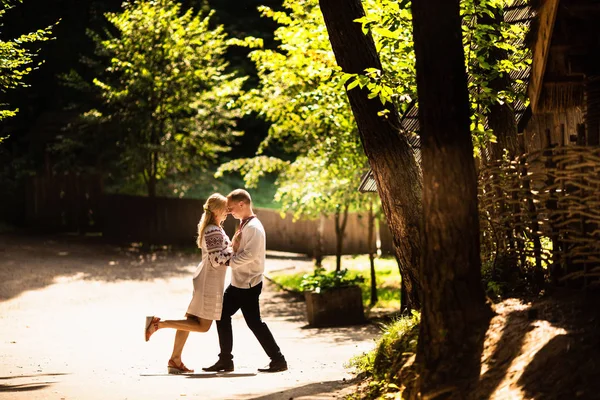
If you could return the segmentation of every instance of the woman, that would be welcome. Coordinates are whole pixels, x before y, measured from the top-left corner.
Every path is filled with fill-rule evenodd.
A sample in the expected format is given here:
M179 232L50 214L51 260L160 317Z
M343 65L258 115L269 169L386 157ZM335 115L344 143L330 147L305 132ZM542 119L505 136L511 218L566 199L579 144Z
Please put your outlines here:
M227 216L227 199L220 194L216 193L209 197L203 207L204 212L198 225L198 234L197 245L202 251L202 259L193 277L193 284L194 288L193 297L187 310L185 320L163 320L154 316L146 317L145 340L148 341L153 333L162 328L168 328L177 329L175 337L173 352L168 364L168 373L173 374L189 373L194 371L185 366L181 360L182 351L190 332L207 332L214 320L219 320L221 315L226 269L233 252L230 241L221 226Z

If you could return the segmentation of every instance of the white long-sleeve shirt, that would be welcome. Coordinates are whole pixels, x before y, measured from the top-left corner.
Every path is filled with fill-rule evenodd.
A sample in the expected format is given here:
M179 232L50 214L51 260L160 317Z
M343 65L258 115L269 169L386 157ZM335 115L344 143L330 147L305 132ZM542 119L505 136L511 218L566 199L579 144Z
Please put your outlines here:
M262 282L265 265L266 247L266 237L263 225L255 216L243 226L241 230L241 236L238 250L231 258L230 262L231 272L231 283L234 287L241 288L248 288L253 287Z

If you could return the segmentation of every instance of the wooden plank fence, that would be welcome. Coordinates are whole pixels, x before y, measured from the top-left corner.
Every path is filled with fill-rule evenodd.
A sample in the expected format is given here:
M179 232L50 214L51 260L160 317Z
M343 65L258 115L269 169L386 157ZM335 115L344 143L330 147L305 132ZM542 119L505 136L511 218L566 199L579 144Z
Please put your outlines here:
M110 240L121 242L143 242L157 244L182 245L193 245L196 235L197 224L202 214L203 200L167 198L153 198L119 195L104 195L102 216L103 222L103 235ZM288 214L283 219L278 211L256 208L255 212L264 225L267 238L267 248L271 250L313 255L317 237L318 221L306 220L293 221L292 216ZM358 214L350 214L347 222L343 254L363 254L368 251L366 237L366 218ZM335 254L335 232L333 216L325 222L324 243L323 242L324 254ZM388 255L392 250L390 233L382 235L382 252ZM224 228L231 237L236 229L236 222L232 217L227 217Z
M195 242L197 225L201 216L204 200L157 197L153 198L102 193L102 181L100 177L75 174L45 174L31 178L27 188L26 209L26 223L30 228L48 232L101 232L106 239L118 243L140 242L154 244L191 246ZM258 208L254 209L263 224L267 235L267 246L269 250L298 253L313 256L315 251L319 221L311 220L299 220L294 222L290 214L282 218L278 211ZM363 254L368 252L366 214L349 213L343 248L343 254ZM335 254L336 239L334 217L325 220L323 239L323 255ZM382 254L393 254L392 239L385 223L380 223ZM230 216L225 223L225 230L231 237L235 231L236 221Z
M26 187L26 207L25 222L28 227L39 230L55 232L78 232L99 231L101 227L101 219L99 213L102 194L103 190L101 177L96 175L68 174L55 174L49 173L44 175L31 177Z

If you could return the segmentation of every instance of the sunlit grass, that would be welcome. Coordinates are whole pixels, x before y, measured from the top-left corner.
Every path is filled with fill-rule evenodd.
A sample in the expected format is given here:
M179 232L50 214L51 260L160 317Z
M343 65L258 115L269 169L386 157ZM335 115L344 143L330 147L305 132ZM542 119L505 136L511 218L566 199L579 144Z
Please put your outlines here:
M373 306L377 308L399 310L400 306L400 277L397 264L395 258L377 258L375 262L378 302ZM368 255L360 255L356 256L342 256L342 268L348 269L348 277L353 277L357 275L362 275L365 280L360 286L362 291L363 303L366 307L371 307L370 300L370 287L371 283L370 274L370 265ZM281 271L273 274L269 277L287 290L302 291L300 284L304 275L311 272L290 273ZM335 270L335 256L326 256L323 261L323 266L327 271L331 271Z
M352 368L358 373L363 373L370 381L366 389L357 397L350 397L354 399L366 399L401 398L403 388L393 383L398 381L398 373L405 378L412 378L409 368L413 364L416 352L420 316L419 312L413 312L411 315L397 318L382 327L383 333L377 341L376 347L369 352L354 356L347 364L347 367ZM400 373L404 369L405 373Z

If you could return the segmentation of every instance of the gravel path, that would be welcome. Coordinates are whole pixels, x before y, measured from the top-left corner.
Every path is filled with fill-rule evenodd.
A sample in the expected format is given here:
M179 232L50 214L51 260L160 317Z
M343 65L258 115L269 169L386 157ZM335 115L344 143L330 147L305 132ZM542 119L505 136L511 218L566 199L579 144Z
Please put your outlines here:
M41 399L205 399L326 399L341 398L355 389L348 382L353 376L344 366L348 359L372 348L378 331L374 325L321 329L306 328L305 303L275 291L272 284L267 284L261 299L264 320L268 323L288 361L290 370L275 374L258 374L255 369L267 364L269 360L239 314L234 315L234 338L235 372L226 374L202 373L201 367L210 365L216 360L218 349L216 326L204 334L192 333L184 351L184 361L188 367L196 369L195 375L175 376L166 374L166 364L171 352L174 330L160 330L147 344L143 338L144 317L153 314L165 318L179 318L185 311L191 295L191 276L200 255L161 251L142 253L137 248L123 249L104 244L93 238L69 237L30 237L0 234L0 399L32 400ZM283 269L311 269L310 261L278 255L267 260L267 272Z

